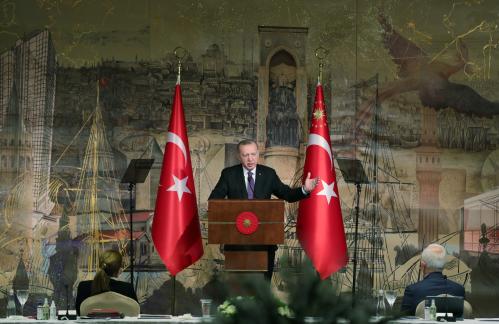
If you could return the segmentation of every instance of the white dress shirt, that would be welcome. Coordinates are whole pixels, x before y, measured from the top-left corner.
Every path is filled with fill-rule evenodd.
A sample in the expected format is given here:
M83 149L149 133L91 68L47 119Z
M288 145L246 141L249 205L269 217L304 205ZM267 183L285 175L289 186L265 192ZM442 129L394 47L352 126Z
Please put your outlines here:
M243 171L245 184L245 188L248 188L248 172L251 171L254 180L254 184L256 184L256 167L252 170L250 170L246 169L243 165Z

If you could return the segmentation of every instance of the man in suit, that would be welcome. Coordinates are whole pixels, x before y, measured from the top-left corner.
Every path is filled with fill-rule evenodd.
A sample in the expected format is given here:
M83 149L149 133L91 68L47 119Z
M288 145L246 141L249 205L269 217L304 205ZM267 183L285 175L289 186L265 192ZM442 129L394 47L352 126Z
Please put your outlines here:
M421 281L406 287L403 298L401 309L403 312L409 315L414 315L418 304L428 296L436 296L440 294L449 294L455 296L460 296L465 297L465 291L463 286L455 282L448 279L442 272L446 263L446 250L442 245L436 244L431 244L423 250L421 258L421 267L425 278Z
M258 164L259 155L257 143L252 140L242 140L237 146L239 159L241 164L226 168L222 172L219 180L208 199L270 199L272 195L290 202L294 202L307 197L317 184L318 178L311 179L309 173L302 187L291 188L283 183L272 168ZM274 262L275 252L278 246L272 245L255 245L247 246L225 245L224 250L245 250L268 251L268 268L265 275L266 279L270 280L272 275Z

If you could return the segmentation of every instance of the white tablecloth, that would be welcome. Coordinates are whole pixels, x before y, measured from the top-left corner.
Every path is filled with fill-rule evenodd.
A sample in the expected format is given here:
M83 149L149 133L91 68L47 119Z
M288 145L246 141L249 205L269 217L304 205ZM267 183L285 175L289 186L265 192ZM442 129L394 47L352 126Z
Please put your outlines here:
M115 322L115 324L139 324L184 323L210 323L209 319L204 321L201 317L195 317L183 315L184 316L174 316L170 318L153 318L155 319L147 318L143 319L131 317L127 317L123 319L81 319L65 321L58 321L50 320L42 321L31 319L14 320L12 319L0 319L0 324L9 324L28 323L33 324L37 323L50 324L61 324L65 323L72 324L93 324L110 323ZM423 319L407 318L402 318L395 320L389 322L393 324L408 324L412 323L417 324L442 324L442 322L422 320ZM474 319L466 319L462 321L457 321L456 324L480 324L499 323L499 318L478 318Z
M80 324L84 323L89 324L110 323L115 322L121 324L135 324L139 323L144 324L167 323L208 323L212 322L208 319L204 320L200 317L195 317L188 315L183 315L181 316L172 316L169 318L146 318L126 317L122 319L88 319L66 320L62 321L56 320L49 320L21 319L0 319L0 324L30 323L33 324L37 323L50 324L61 324L65 323L72 324L76 323Z
M461 321L457 321L454 323L459 324L480 324L495 323L499 323L499 318L478 318L474 319L466 319ZM419 319L406 318L403 318L389 322L391 323L402 324L417 323L421 324L428 323L428 324L435 323L442 324L442 322L435 321L431 321Z

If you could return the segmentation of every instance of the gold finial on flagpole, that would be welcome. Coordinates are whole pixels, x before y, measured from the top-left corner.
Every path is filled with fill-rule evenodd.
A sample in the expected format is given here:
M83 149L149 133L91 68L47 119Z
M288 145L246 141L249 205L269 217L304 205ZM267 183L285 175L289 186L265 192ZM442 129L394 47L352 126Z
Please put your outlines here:
M315 55L316 57L319 61L319 68L318 83L322 83L323 70L324 64L324 59L328 56L329 52L330 51L321 46L315 50Z
M174 49L174 54L177 59L178 63L178 69L177 80L177 84L180 84L181 70L182 61L183 61L187 54L187 50L184 48L179 46Z

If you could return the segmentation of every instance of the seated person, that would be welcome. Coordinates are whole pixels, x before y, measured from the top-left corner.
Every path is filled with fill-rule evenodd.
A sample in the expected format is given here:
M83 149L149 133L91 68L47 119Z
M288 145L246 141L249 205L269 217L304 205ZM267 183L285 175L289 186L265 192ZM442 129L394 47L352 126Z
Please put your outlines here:
M121 271L122 265L122 257L119 252L112 250L108 250L100 255L99 262L99 267L93 280L83 281L79 283L77 290L77 294L75 303L75 307L78 315L80 315L80 307L82 302L87 298L105 292L112 291L131 298L137 301L137 296L131 283L115 280L110 277L118 277Z
M442 245L436 244L431 244L423 250L420 265L424 275L424 279L421 281L406 287L402 302L401 311L408 315L415 315L417 305L428 296L436 296L442 294L449 294L455 296L465 297L465 291L463 286L453 281L447 279L447 278L442 272L446 263L446 250Z

